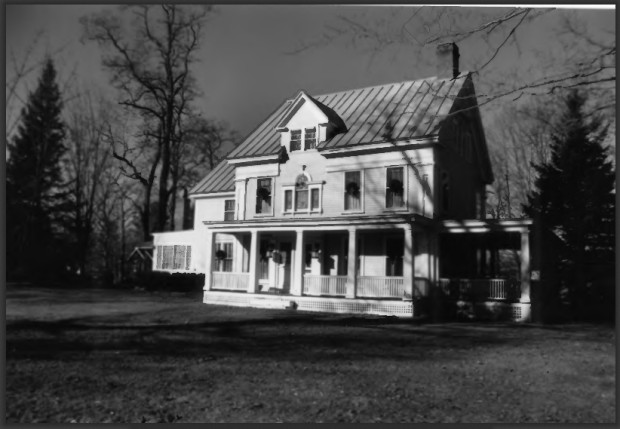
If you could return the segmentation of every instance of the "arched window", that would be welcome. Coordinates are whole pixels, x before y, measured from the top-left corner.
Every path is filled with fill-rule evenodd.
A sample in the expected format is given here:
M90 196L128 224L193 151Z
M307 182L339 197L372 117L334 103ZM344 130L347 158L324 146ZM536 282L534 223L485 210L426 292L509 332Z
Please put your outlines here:
M295 184L291 185L283 186L284 194L284 212L317 212L321 210L321 183L311 183L310 178L307 174L303 173L296 177Z

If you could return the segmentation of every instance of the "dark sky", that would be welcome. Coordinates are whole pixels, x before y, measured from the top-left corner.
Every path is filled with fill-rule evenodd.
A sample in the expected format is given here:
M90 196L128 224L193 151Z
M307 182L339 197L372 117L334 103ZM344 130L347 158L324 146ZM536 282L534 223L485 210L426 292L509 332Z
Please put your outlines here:
M319 39L328 25L339 25L339 15L366 22L387 18L377 27L390 26L395 9L387 7L313 6L280 5L276 6L243 6L220 6L207 23L204 42L199 53L200 63L196 65L195 74L204 94L198 102L206 116L224 120L245 136L284 99L303 89L314 95L336 91L432 76L436 72L428 63L429 59L416 57L415 51L405 44L391 45L371 57L373 43L353 46L345 36L328 44L293 55L285 54L306 42ZM61 77L74 73L80 85L109 89L108 76L101 67L99 48L91 42L81 42L82 29L78 20L81 16L107 8L115 11L116 6L80 5L6 5L7 79L11 76L11 52L20 58L38 30L44 30L46 39L38 44L34 56L42 56L45 51L52 52L62 47L56 61ZM553 31L557 23L556 17L549 13L519 32L519 55L514 46L502 53L486 71L489 78L522 69L522 74L542 75L546 72L539 56L532 56L534 51L548 52L547 57L562 56L561 47L555 40ZM576 10L591 31L615 31L615 10ZM489 54L482 39L471 39L461 45L462 70L471 69ZM479 13L490 13L488 8L454 8L448 12L458 18L462 15L465 24ZM416 8L404 9L407 14L415 13ZM478 79L486 79L482 73Z

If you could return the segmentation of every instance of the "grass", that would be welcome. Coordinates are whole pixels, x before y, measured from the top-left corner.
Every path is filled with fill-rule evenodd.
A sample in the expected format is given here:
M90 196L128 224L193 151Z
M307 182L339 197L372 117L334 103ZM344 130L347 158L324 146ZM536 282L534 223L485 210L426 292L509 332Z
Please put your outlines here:
M96 422L463 422L594 422L613 423L615 419L615 334L612 327L573 325L550 327L502 324L417 324L410 321L381 317L362 317L209 306L200 303L200 298L182 295L110 290L61 290L8 286L6 293L6 422Z

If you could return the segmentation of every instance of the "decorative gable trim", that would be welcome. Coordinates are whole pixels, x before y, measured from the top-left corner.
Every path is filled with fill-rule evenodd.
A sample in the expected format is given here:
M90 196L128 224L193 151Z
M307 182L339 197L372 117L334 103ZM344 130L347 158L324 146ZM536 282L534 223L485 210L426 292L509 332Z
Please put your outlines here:
M284 114L283 118L276 127L276 131L281 132L288 131L288 124L295 115L306 103L313 108L318 119L318 123L326 123L330 120L320 107L316 104L314 99L307 94L303 90L301 90L288 109Z

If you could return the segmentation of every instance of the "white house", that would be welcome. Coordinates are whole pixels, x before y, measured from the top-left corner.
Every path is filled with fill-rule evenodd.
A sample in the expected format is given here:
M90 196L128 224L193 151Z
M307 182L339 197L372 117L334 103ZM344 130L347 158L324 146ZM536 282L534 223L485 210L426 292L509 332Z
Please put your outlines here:
M485 188L493 178L471 74L458 71L458 47L446 44L451 61L445 77L435 77L313 96L303 90L277 107L231 154L190 191L195 203L194 230L154 234L154 271L205 273L204 303L258 307L287 307L310 311L382 314L413 318L437 310L447 302L470 303L483 313L504 315L515 320L528 320L530 312L529 220L485 220ZM512 273L498 273L497 248L517 250L519 265Z

